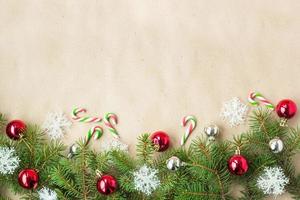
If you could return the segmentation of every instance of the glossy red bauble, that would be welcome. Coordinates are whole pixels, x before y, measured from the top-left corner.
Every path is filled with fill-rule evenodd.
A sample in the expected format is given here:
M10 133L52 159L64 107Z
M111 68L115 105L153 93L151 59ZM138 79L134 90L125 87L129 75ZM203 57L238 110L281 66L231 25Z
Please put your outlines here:
M39 177L39 176L36 170L32 169L25 169L21 171L18 176L18 181L20 185L21 186L26 189L36 189L38 185Z
M228 161L228 168L231 173L237 175L241 175L245 174L248 170L248 163L246 158L241 155L233 155Z
M161 152L167 150L169 146L169 142L170 140L168 134L162 131L156 131L158 132L154 132L151 136L151 139L157 149L157 151Z
M283 99L285 100L282 100L278 103L276 107L276 111L279 117L287 119L289 119L293 117L297 111L297 106L293 101L288 99Z
M97 184L97 189L101 194L105 195L109 195L115 192L117 188L117 184L118 185L116 180L113 176L107 175L103 175L98 179Z
M20 139L20 138L25 131L26 130L26 126L24 122L20 120L14 120L10 122L9 122L6 127L6 132L7 136L14 140L16 140Z

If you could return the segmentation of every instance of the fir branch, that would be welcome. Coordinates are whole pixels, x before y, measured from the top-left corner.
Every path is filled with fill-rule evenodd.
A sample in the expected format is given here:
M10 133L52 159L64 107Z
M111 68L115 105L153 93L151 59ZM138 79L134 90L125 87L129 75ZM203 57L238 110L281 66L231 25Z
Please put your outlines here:
M242 134L240 135L234 136L232 144L233 144L234 152L236 149L237 148L242 149L245 143L245 139L244 134Z
M7 122L7 120L5 116L1 113L0 114L0 129L2 130L5 126L5 125Z
M223 200L227 198L228 194L228 185L230 184L230 180L229 175L227 169L227 160L228 156L231 151L231 144L226 142L220 144L216 143L210 143L205 139L198 138L192 143L191 148L192 155L190 159L191 163L186 164L191 167L191 173L194 174L193 176L202 176L199 182L203 181L216 182L218 190L213 190L213 191L209 188L202 190L197 190L196 192L202 195L207 193L208 194L214 193L219 194L219 198L223 199ZM206 171L213 175L213 177L206 173L203 172Z
M300 185L300 175L299 175L296 177L290 178L290 183L287 187L287 191L292 195L294 199L300 200L300 189L299 191Z
M99 153L92 151L90 152L89 152L87 161L88 163L89 168L94 172L98 171L96 170L102 171L106 171L108 170L110 166L109 165L109 155L106 153Z
M38 199L36 195L34 195L33 191L30 191L27 193L22 197L20 198L23 200L34 200Z
M9 198L10 197L0 196L0 200L13 200ZM1 194L0 193L0 195L1 195Z
M261 132L266 136L269 141L270 139L270 138L268 130L266 126L266 123L269 118L271 113L270 111L264 112L260 109L256 109L258 110L254 111L252 116L250 116L250 128L252 125L253 131L257 132ZM257 127L257 122L260 125L258 126Z
M300 129L297 127L296 129L292 128L290 128L290 135L289 133L286 139L286 147L285 152L289 155L287 155L288 157L292 156L298 152L300 151Z
M258 153L262 153L262 151L264 152L269 151L269 144L264 141L266 140L260 137L262 136L258 136L252 132L248 132L244 134L242 134L243 142L243 143L240 148L241 149L245 149L245 151L250 151L248 150L255 151ZM253 145L254 145L259 148L252 149Z
M151 163L152 161L152 156L155 150L154 146L152 142L149 138L150 134L142 134L138 139L139 141L137 145L137 155L141 162L146 163Z
M88 165L87 167L88 152L88 148L86 144L82 142L82 144L80 141L79 146L80 150L78 154L78 158L77 156L74 157L77 157L79 161L79 171L81 175L81 179L80 183L81 187L82 199L87 200L88 198L89 190L87 186L87 171Z
M241 200L262 200L264 199L266 195L264 195L262 191L259 190L256 186L256 181L257 180L248 182L246 181L244 190L240 192L244 195L241 197L237 199Z
M278 119L274 119L272 116L272 112L270 110L258 109L253 111L252 115L250 115L249 124L250 129L253 133L256 136L261 140L266 143L267 143L272 139L275 137L284 137L287 133L288 129L286 127L280 126L280 122Z
M55 189L55 191L58 197L58 199L63 200L68 200L68 198L61 190L57 189Z
M65 146L60 142L56 141L52 142L49 143L51 144L44 145L41 152L38 153L41 153L40 158L37 163L36 166L38 166L39 171L43 171L45 168L54 163L56 164L56 160L61 156L61 152L65 150ZM51 165L50 168L52 167Z
M69 160L65 159L62 159L59 164L59 165L53 168L52 169L50 174L51 178L51 184L55 187L59 188L61 191L60 193L64 195L67 198L73 199L77 199L81 196L81 192L77 189L76 184L74 181L74 175L71 168L72 168L72 164Z
M211 161L212 159L211 155L210 154L209 143L202 138L199 137L194 140L193 140L191 145L190 148L193 152L193 153L198 155L200 156L204 156L203 160L207 160Z
M187 151L183 148L169 150L154 157L155 147L149 138L149 134L144 134L138 138L137 153L137 159L133 158L127 153L119 151L111 151L107 153L99 153L92 151L82 142L78 142L79 148L75 155L72 159L68 159L61 153L65 147L60 143L52 142L48 143L44 140L42 131L37 126L29 126L23 138L16 142L9 139L4 134L0 134L0 145L15 146L18 155L22 161L19 168L31 167L39 170L40 178L39 186L47 185L51 188L55 188L59 199L87 200L92 199L114 199L118 200L125 199L137 200L144 199L151 199L170 200L174 199L187 200L193 199L208 200L229 200L234 199L229 192L233 179L244 186L243 196L239 200L253 200L262 199L266 196L256 187L257 176L268 166L279 165L290 180L289 184L286 189L296 199L300 199L300 176L296 176L292 158L300 149L300 130L280 127L278 119L274 118L269 111L258 109L253 114L250 120L250 127L247 132L235 137L233 142L209 142L201 137L193 141ZM140 165L145 164L159 170L160 186L148 196L136 191L132 172ZM227 167L227 159L233 155L236 147L241 147L242 155L246 157L249 162L249 171L243 176L234 176L229 174ZM96 170L115 176L119 184L119 189L113 194L109 196L100 195L95 186L97 177ZM21 194L25 194L22 198L29 199L37 199L37 193L28 191L21 188L16 180L19 170L11 176L0 176L1 187L9 188ZM271 153L267 143L277 135L284 141L285 147L284 151L278 154ZM166 160L172 156L176 156L186 164L174 172L166 169ZM0 113L0 128L4 118Z
M120 183L120 186L125 192L130 193L136 193L135 187L134 187L132 174L133 173L129 172L128 173L121 175L119 179Z
M109 152L109 156L110 160L114 163L115 168L117 169L119 173L123 174L133 170L135 168L136 164L134 160L125 152L119 151L114 150L114 151Z
M32 167L33 168L37 168L36 162L35 161L40 158L38 158L39 154L37 154L37 151L42 148L42 147L45 142L44 138L43 140L44 132L39 129L38 126L32 125L28 125L23 135L19 141L17 141L16 146L16 150L22 154L19 154L21 160L27 161L27 163L24 163L26 168Z
M174 188L175 188L178 182L178 181L182 180L178 177L180 177L178 174L174 173L161 172L159 175L160 175L161 186L158 189L155 193L154 198L155 196L160 197L167 197L167 196L172 194L174 192ZM183 178L182 176L181 178Z

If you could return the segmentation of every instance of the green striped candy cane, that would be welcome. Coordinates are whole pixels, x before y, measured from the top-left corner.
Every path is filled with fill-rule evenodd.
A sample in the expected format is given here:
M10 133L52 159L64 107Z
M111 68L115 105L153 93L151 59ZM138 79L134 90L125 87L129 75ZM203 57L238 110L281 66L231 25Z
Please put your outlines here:
M106 125L113 136L114 137L118 139L119 137L119 135L115 127L114 126L118 123L118 119L116 114L112 113L107 113L104 118L104 124Z
M71 116L72 114L72 119L75 121L89 123L94 123L101 122L102 118L100 117L99 117L81 116L83 117L79 116L79 113L85 113L86 111L86 109L82 108L74 108L72 111Z
M95 141L96 140L100 138L103 134L103 128L101 126L97 125L98 126L92 126L94 127L90 128L87 134L86 141L85 145L88 145L92 137L94 136Z
M272 110L276 109L275 108L274 105L261 94L262 93L256 92L251 92L248 97L248 100L250 104L254 106L258 106L259 105L259 101L265 105L266 107ZM254 99L256 99L260 100L258 101Z
M186 115L188 116L183 117L181 123L182 126L185 127L186 127L188 122L190 122L190 123L187 128L184 134L181 139L181 142L180 143L182 147L186 142L188 138L194 130L195 129L197 124L197 120L196 117L195 117L191 115Z

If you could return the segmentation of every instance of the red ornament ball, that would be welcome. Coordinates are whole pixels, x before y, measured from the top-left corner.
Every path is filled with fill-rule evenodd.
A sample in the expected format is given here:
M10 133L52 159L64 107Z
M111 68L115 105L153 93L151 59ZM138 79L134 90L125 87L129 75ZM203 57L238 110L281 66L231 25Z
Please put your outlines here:
M167 133L166 133L162 131L156 131L158 132L154 132L151 136L151 139L154 145L157 147L157 151L161 152L167 150L169 146L169 143L170 139Z
M112 176L108 175L104 175L100 177L97 182L97 189L101 194L105 195L109 195L115 192L117 188L117 184L118 186L116 179Z
M241 175L245 174L248 170L248 163L246 158L241 155L233 155L228 161L228 168L231 173L237 175Z
M20 138L25 131L26 130L26 126L24 122L20 120L14 120L10 122L9 122L6 127L6 132L7 136L14 140L16 140L20 139Z
M38 185L39 177L39 176L36 170L32 169L25 169L21 171L18 176L18 181L20 185L21 186L26 189L36 189Z
M288 99L283 99L285 100L282 100L278 103L276 107L276 111L279 117L288 119L292 118L295 114L297 110L297 106L292 100Z

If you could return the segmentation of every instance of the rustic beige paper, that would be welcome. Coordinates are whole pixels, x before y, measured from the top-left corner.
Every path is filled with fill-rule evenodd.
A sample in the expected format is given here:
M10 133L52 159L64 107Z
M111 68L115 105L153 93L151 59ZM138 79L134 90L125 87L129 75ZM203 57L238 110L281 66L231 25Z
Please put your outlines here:
M292 98L300 105L299 77L300 73L300 2L296 0L264 0L239 1L195 0L153 0L149 1L133 0L128 1L76 0L0 0L0 111L6 113L10 119L20 118L30 122L43 123L47 112L59 110L69 113L74 106L82 106L88 109L90 114L102 115L110 110L118 114L120 122L117 127L123 142L130 144L131 152L135 152L136 137L145 132L152 132L159 129L167 131L171 135L173 145L178 145L180 137L184 131L180 126L180 120L183 115L194 114L200 123L188 142L200 135L204 126L210 123L216 123L223 128L221 138L228 139L246 129L247 125L232 129L219 118L220 109L223 102L235 96L241 97L245 102L249 90L258 90L275 103L284 98ZM84 136L89 126L75 123L63 141L69 145L79 138ZM94 142L95 148L112 137L107 131L101 141ZM289 122L296 126L300 114ZM299 154L295 162L300 172ZM283 195L280 199L290 199L290 195Z

